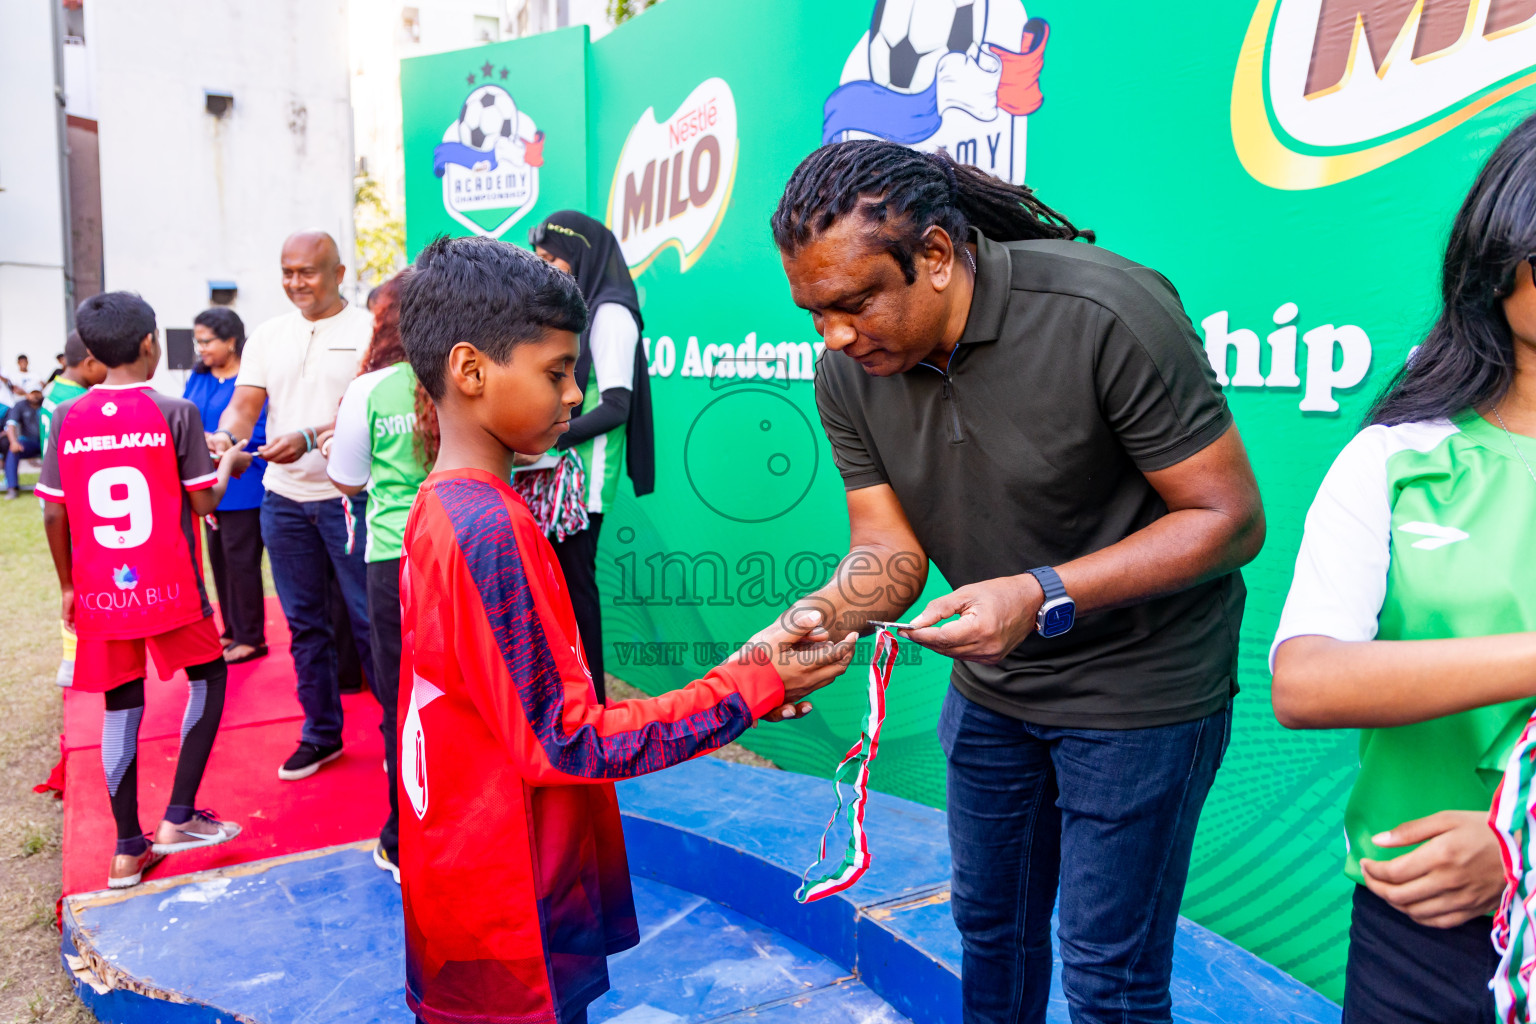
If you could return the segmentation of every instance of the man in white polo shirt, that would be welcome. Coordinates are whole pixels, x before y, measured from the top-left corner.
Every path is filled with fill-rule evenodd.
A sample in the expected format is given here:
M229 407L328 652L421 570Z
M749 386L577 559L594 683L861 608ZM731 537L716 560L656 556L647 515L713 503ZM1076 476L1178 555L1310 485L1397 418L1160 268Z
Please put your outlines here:
M268 463L260 522L276 588L290 628L298 697L306 716L298 748L279 769L280 779L304 779L341 754L343 714L338 679L336 642L330 619L328 563L335 570L362 665L370 664L366 591L364 493L347 499L330 482L316 436L332 427L345 386L354 378L371 337L372 319L366 310L350 305L339 293L345 273L335 241L324 232L306 231L288 237L281 256L284 291L297 310L262 323L247 339L234 394L209 444L217 454L238 438L248 438L264 403L268 403L267 442L258 452Z

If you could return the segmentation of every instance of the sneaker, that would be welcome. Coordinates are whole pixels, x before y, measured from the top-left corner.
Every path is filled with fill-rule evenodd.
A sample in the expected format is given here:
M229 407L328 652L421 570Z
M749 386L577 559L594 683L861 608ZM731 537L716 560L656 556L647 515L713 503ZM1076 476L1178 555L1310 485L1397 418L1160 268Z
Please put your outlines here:
M342 752L341 743L323 746L301 740L295 753L288 758L278 770L278 776L281 780L290 781L302 779L314 774L322 766L340 757Z
M389 858L388 854L380 841L373 850L373 860L376 866L392 875L395 884L399 885L401 880L399 864Z
M146 846L142 854L136 855L114 855L109 868L108 887L112 889L128 888L139 884L145 874L163 859L163 856L155 852L152 846Z
M15 500L19 498L20 494L19 489L10 489L5 492L4 497L5 500Z
M60 662L56 675L55 681L57 686L67 688L72 687L73 681L75 663L73 659L67 659Z
M197 810L191 819L179 825L163 820L155 833L152 851L158 854L170 854L205 847L220 845L238 836L242 830L240 824L218 820L215 812L208 810Z

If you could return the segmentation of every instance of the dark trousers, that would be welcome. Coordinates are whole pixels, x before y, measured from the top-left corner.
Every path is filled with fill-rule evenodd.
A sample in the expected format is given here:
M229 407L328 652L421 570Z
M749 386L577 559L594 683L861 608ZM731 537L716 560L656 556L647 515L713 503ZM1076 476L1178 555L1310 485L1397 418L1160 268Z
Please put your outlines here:
M1001 714L966 699L952 686L945 700L937 730L948 761L948 826L952 856L952 911L962 939L962 987L965 1024L1044 1023L1052 969L1051 918L1058 896L1062 985L1074 1024L1171 1022L1170 981L1175 930L1198 817L1230 736L1231 707L1204 718L1171 726L1121 730L1071 729L1034 725Z
M398 802L398 710L399 680L402 650L399 575L400 559L367 563L367 588L371 644L374 663L372 676L375 694L384 710L381 724L389 783L388 787L390 814L378 837L392 860L398 864L399 807Z
M336 643L331 623L328 571L333 568L348 612L359 659L365 666L371 662L366 592L364 495L350 499L356 534L352 553L346 553L346 531L341 498L298 503L268 490L261 509L261 530L279 597L290 628L299 702L306 714L301 740L323 746L340 744L343 716L338 677Z
M1362 885L1354 891L1342 1024L1492 1024L1496 1019L1495 1001L1488 985L1500 960L1490 941L1492 917L1480 917L1446 930L1419 924Z
M263 549L260 524L260 508L216 512L218 529L205 525L205 537L209 560L213 573L225 641L257 647L265 644L264 621L264 595L261 568Z
M0 442L6 446L5 467L5 490L19 490L19 468L21 460L28 458L35 458L41 455L40 438L23 436L18 438L22 451L18 452L10 451L9 439L0 433Z
M367 674L371 674L373 666L370 659L366 674L360 657L369 657L367 645L353 636L348 606L334 569L329 567L329 609L337 656L337 672L340 691L344 693L362 693L368 684Z
M583 654L592 677L598 701L606 703L600 596L596 576L596 558L602 514L590 514L590 527L553 544L571 599L579 632Z

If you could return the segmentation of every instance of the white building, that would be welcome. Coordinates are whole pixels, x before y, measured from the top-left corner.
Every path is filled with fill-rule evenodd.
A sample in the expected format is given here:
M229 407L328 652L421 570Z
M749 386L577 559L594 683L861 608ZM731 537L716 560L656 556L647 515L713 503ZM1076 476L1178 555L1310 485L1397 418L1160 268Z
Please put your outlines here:
M68 259L62 161L62 115L56 99L56 35L59 12L55 4L40 0L0 0L0 133L0 374L13 375L17 354L27 354L31 360L30 372L47 376L64 341L68 303L64 274Z
M396 217L403 208L403 163L399 86L399 59L585 23L596 37L607 31L606 0L415 0L0 0L0 293L0 373L12 374L18 352L31 356L33 372L49 373L79 300L103 290L134 289L154 306L162 329L189 329L196 314L214 303L234 306L250 328L291 308L281 290L280 242L294 230L317 227L334 235L349 266L354 268L353 175L363 168L379 181ZM179 392L182 374L162 372L156 385Z
M162 328L189 328L194 315L218 300L235 307L249 327L292 309L281 289L279 255L282 239L298 228L319 228L334 235L347 262L352 254L351 113L346 65L347 13L345 0L147 0L137 3L84 0L81 42L71 45L80 55L66 65L68 112L94 115L99 140L102 265L106 290L137 290L156 310Z

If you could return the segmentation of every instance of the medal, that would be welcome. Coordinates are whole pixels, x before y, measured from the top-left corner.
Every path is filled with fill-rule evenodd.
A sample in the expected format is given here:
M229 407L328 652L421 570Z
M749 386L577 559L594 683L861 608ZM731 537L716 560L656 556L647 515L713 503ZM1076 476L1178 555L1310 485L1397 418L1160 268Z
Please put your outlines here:
M795 897L799 903L809 903L852 887L868 868L872 858L864 823L868 792L869 769L878 751L879 737L886 710L886 692L899 644L897 636L887 628L878 630L868 681L869 710L862 722L860 738L839 763L833 776L837 805L822 835L817 860L807 868ZM845 813L843 782L851 783L853 796L846 806L846 815L850 831L848 845L840 864L830 873L812 880L810 873L826 859L828 837L840 814Z
M1532 869L1532 858L1536 851L1533 833L1536 791L1536 718L1527 724L1512 752L1491 809L1490 824L1498 838L1506 883L1492 931L1493 943L1501 959L1491 982L1500 1024L1523 1024L1531 1019L1533 974L1536 970L1536 873Z

